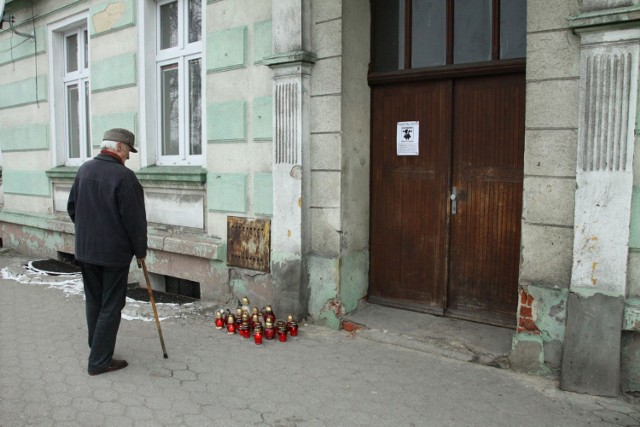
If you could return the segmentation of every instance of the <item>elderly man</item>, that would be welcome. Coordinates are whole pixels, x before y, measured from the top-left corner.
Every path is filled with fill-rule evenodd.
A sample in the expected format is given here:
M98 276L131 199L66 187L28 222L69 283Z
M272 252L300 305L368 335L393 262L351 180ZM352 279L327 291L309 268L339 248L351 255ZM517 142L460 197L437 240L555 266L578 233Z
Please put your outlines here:
M112 359L121 318L121 311L125 305L129 267L134 256L139 260L145 259L147 250L147 225L143 189L133 171L124 166L130 152L136 153L134 134L125 129L115 128L105 132L99 155L80 166L69 196L67 210L75 226L75 258L80 263L86 300L86 314L90 352L88 360L88 375L96 375L121 369L127 366L127 361Z

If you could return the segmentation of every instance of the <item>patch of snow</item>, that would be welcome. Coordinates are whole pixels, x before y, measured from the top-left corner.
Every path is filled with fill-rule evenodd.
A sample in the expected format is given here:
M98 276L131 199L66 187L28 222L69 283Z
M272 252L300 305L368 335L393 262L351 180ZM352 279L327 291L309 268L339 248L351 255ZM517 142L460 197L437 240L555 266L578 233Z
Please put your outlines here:
M141 316L131 316L123 313L122 315L122 319L127 320L140 320L146 322L151 322L155 320L154 318L145 317ZM161 321L166 319L169 317L159 317L160 322Z
M9 266L0 270L2 278L16 281L20 283L29 284L41 285L62 290L67 295L80 295L84 296L82 277L80 273L65 274L54 276L50 276L40 271L22 266L16 267Z
M49 275L41 270L33 268L30 261L27 265L18 265L8 266L0 270L0 274L2 278L16 281L24 284L45 286L56 289L61 290L67 297L71 295L78 295L84 297L84 286L81 273L67 273L63 274ZM132 299L127 297L126 304L122 314L123 320L131 320L154 321L153 313L151 303ZM176 313L172 316L159 317L160 321L171 317L180 317L181 313L179 304L171 303L156 303L157 310L163 310Z

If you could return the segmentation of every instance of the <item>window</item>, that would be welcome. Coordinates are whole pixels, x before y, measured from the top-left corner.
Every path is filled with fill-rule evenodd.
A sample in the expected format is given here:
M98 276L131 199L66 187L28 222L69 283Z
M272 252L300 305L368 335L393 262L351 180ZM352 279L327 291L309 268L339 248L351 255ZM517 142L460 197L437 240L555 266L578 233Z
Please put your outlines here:
M373 26L374 71L393 71L420 68L490 62L516 58L524 58L526 54L526 0L372 0Z
M59 21L48 24L48 51L54 60L49 60L49 98L52 103L50 114L51 145L53 149L53 166L78 166L92 157L90 118L90 54L88 27L88 12L84 12L66 17Z
M90 104L88 42L88 33L86 27L81 27L73 30L64 32L62 36L63 64L63 71L62 76L64 115L63 139L65 147L66 165L78 165L92 156L90 136L90 114L89 110Z
M156 52L157 115L158 153L157 165L202 165L203 137L202 114L203 110L202 87L202 4L202 0L174 0L157 3L156 16L157 39Z

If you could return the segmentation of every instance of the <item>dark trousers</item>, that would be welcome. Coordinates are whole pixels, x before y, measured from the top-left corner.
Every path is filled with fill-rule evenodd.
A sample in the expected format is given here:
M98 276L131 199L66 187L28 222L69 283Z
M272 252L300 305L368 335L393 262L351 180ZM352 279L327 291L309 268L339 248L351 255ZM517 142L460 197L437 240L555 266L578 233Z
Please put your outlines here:
M88 362L88 371L95 371L108 367L111 362L115 347L117 334L121 319L121 310L125 307L129 266L123 267L107 267L84 263L80 263L83 278L86 303L86 315L88 330L88 340L90 351Z

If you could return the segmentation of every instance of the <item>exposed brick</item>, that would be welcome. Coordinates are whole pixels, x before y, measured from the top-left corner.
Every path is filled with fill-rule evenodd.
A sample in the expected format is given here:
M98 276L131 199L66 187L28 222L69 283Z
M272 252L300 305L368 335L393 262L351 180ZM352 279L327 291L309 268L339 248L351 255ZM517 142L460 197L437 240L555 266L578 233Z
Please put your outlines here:
M366 329L366 326L357 323L352 321L347 320L343 320L341 323L341 329L351 333L361 329Z
M528 296L527 305L532 306L534 298L532 298L534 297L528 294Z
M528 294L523 290L520 291L521 299L521 304L527 304Z
M520 316L522 317L526 317L531 318L532 316L532 308L529 306L521 306L520 311Z
M537 331L538 329L535 323L532 319L526 318L521 318L521 320L523 320L523 327L529 331Z

